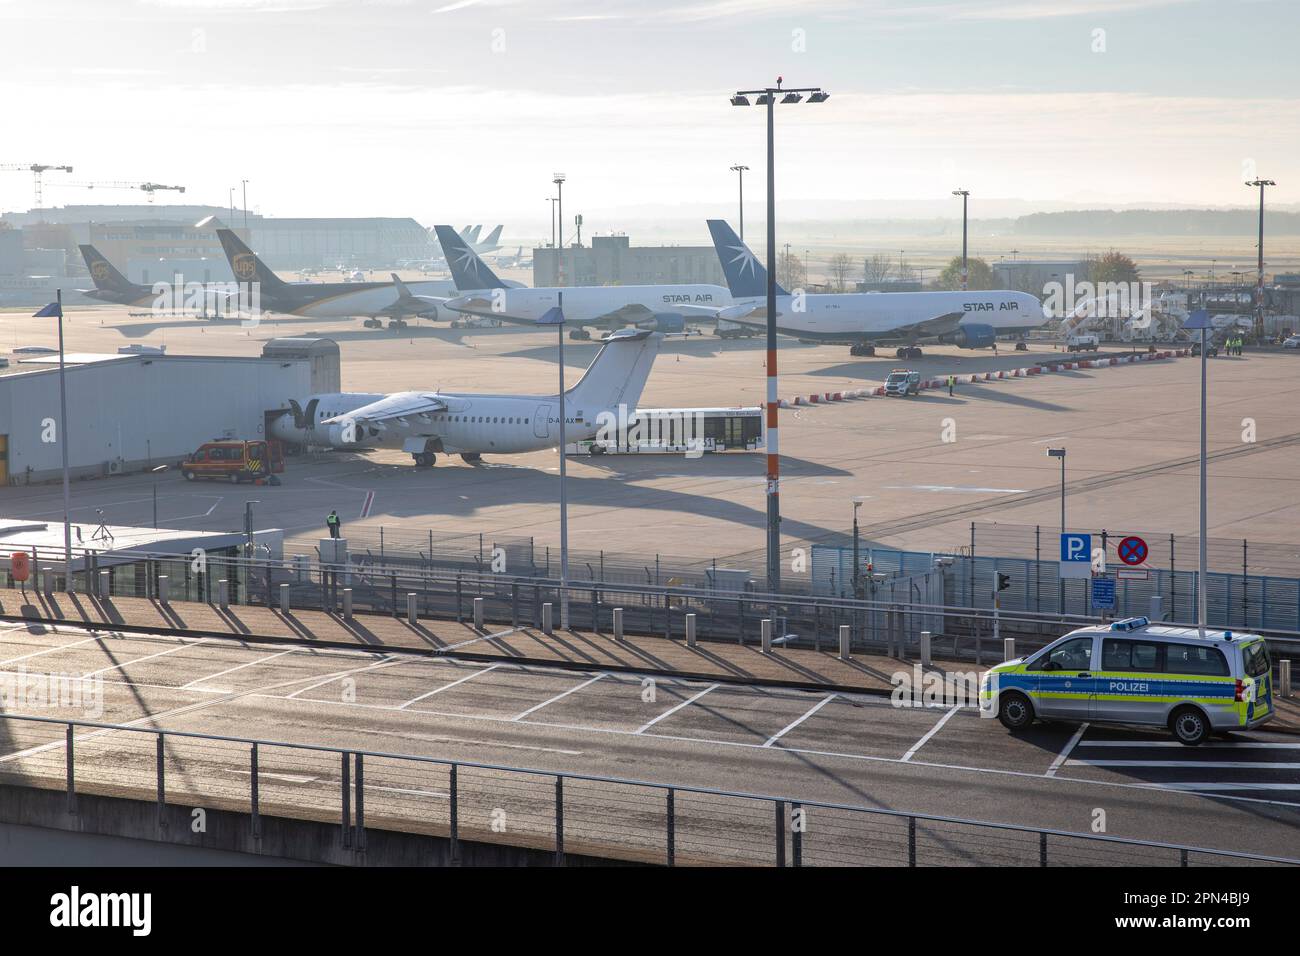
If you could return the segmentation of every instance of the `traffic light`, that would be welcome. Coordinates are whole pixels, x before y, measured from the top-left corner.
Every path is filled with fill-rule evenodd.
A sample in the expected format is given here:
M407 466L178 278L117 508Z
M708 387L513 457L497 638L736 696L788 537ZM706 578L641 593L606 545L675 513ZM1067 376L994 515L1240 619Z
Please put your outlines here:
M996 592L1000 592L1009 588L1010 586L1011 579L1009 574L1000 572L996 574Z

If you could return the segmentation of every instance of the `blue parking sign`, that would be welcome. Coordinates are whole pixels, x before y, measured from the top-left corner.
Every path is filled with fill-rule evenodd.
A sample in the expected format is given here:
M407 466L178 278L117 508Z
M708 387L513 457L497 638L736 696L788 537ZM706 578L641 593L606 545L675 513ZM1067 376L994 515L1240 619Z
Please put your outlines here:
M1060 537L1061 547L1060 562L1079 562L1090 563L1092 555L1091 534L1063 533Z
M1091 584L1091 602L1094 609L1114 610L1116 595L1116 583L1114 579L1109 577L1093 577Z

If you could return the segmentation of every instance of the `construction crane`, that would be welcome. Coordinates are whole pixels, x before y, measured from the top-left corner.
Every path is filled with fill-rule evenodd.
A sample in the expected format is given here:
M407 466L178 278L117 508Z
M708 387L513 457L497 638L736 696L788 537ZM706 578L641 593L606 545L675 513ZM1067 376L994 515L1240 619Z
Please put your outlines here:
M186 188L182 186L165 185L151 182L136 183L132 182L109 181L89 182L65 182L57 183L58 187L121 189L143 190L147 193L149 202L154 202L154 193L159 190L169 190L184 193Z
M35 198L35 208L43 208L43 174L48 171L62 171L70 173L74 170L71 165L60 165L32 163L28 164L0 164L0 170L15 171L29 171L34 175Z

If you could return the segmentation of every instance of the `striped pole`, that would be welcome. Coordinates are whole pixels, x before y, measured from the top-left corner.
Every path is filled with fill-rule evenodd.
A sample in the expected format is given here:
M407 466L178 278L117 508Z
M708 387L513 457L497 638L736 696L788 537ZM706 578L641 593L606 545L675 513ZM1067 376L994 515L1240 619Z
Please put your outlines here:
M767 88L767 246L766 330L767 334L766 368L767 380L766 408L767 498L767 576L769 593L779 593L781 576L779 484L778 395L776 296L775 176L774 171L774 110L778 90Z

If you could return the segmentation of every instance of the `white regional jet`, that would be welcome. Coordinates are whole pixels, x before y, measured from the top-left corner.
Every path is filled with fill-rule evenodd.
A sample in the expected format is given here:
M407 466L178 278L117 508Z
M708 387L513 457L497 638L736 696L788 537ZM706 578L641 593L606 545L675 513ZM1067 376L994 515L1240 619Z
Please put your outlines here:
M413 455L417 467L432 467L438 453L459 454L467 462L477 462L483 454L518 454L554 447L559 443L559 395L472 394L410 391L387 394L361 393L329 393L309 396L304 406L291 400L291 410L271 421L269 434L291 444L354 449L379 446L399 447ZM620 404L635 409L664 336L653 331L624 329L610 335L578 383L567 390L563 401L567 442L596 438L602 411L618 416Z
M556 288L508 288L450 226L439 225L434 228L448 261L457 290L472 290L445 302L447 308L465 313L521 323L535 322L558 304L558 295L563 292L565 321L572 326L570 339L591 339L584 326L613 329L629 326L669 333L683 332L687 318L714 320L719 309L733 302L727 290L714 284L587 286Z
M1040 301L1030 294L1012 291L809 294L794 296L777 284L777 328L780 333L804 339L848 343L854 355L874 354L873 341L901 341L898 358L919 358L922 353L916 342L924 340L954 344L967 349L991 347L999 335L1013 334L1020 337L1047 321ZM735 305L719 310L718 317L739 324L766 329L766 301L767 271L724 220L707 220Z

